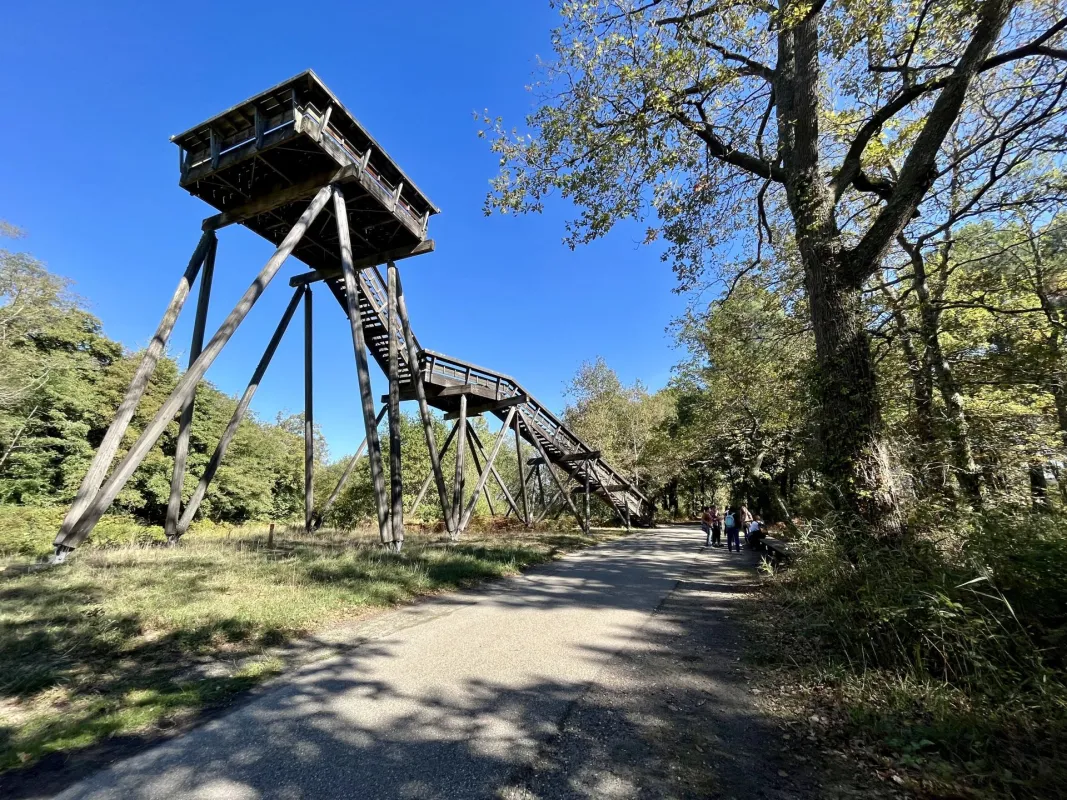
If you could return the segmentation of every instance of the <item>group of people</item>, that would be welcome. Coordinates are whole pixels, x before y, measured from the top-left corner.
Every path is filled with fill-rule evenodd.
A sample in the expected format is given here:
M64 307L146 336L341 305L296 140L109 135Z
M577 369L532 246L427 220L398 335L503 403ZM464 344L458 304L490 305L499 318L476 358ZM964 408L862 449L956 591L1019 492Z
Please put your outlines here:
M727 506L720 515L718 506L708 506L703 508L701 518L701 529L706 536L705 546L714 547L722 547L721 538L725 530L727 550L732 552L735 548L739 552L741 548L740 541L741 534L744 534L746 546L753 547L756 538L761 534L762 522L758 517L753 516L746 505L742 504L739 508Z

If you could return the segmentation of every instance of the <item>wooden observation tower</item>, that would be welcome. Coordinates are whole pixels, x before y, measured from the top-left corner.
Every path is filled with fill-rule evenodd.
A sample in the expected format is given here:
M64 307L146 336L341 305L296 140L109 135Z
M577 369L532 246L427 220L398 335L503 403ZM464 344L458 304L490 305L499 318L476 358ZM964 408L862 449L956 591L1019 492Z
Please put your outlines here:
M510 377L421 347L412 332L396 262L435 249L427 234L429 218L439 211L312 71L307 71L240 103L171 139L179 147L180 185L219 211L203 221L201 238L56 537L56 558L62 560L88 535L173 419L180 418L165 534L176 542L188 529L288 325L301 303L304 309L305 359L305 526L310 532L336 499L365 448L369 459L382 542L398 549L404 540L399 405L402 400L417 400L432 469L416 500L417 507L433 482L447 530L455 538L468 526L476 502L491 477L498 483L512 513L529 525L552 513L570 510L587 529L591 493L604 499L627 525L651 521L651 506L643 496ZM350 321L365 438L330 497L316 513L312 495L313 459L312 285L322 281ZM182 499L196 385L291 255L312 269L289 279L294 292L192 496ZM219 229L242 224L278 248L210 339L204 342ZM113 461L196 277L200 278L188 369L132 447L113 468ZM513 432L518 453L520 484L509 489L494 465L505 437ZM499 417L503 428L486 448L468 418L487 412ZM389 389L378 412L371 391L368 352L387 376ZM433 434L431 406L456 421L440 452ZM387 488L378 428L386 414L391 445ZM455 442L456 468L450 487L441 467L442 454ZM465 487L465 461L468 451L479 475L472 492ZM555 485L555 497L545 497L545 476ZM584 514L575 506L574 494L584 494ZM523 457L524 442L535 454Z

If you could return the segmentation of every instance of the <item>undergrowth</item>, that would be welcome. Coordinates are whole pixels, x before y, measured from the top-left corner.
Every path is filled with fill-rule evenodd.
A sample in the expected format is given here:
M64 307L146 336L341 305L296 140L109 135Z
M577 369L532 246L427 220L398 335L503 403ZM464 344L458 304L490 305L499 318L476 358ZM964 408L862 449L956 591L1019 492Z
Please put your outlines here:
M766 584L774 625L775 648L764 648L763 657L783 667L808 687L807 702L843 710L842 741L858 740L912 774L913 784L925 796L971 796L1049 798L1067 796L1067 766L1059 757L1067 748L1067 536L1063 517L1020 511L1002 511L978 515L918 521L907 541L890 545L847 535L826 524L813 525L797 545L797 556L789 568L772 576Z

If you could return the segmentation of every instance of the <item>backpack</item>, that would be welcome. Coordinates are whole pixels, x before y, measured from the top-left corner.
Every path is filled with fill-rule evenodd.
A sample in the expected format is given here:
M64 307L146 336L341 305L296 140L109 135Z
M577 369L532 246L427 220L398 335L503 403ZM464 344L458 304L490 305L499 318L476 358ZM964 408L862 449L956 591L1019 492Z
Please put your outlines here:
M725 518L724 522L726 527L731 528L735 527L735 520L733 514L728 514Z

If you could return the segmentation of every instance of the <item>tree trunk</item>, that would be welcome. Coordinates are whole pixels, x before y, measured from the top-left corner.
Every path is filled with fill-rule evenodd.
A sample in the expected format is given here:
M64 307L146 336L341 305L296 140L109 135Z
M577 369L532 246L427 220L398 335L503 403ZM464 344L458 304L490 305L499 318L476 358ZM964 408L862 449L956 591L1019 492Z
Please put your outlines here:
M903 528L889 448L876 390L876 381L859 288L841 285L837 253L826 252L831 248L819 248L804 257L807 290L815 338L818 370L817 395L820 403L816 411L819 424L824 472L834 488L837 503L841 510L859 517L874 535L881 538L898 538Z
M1047 511L1051 509L1048 498L1048 488L1044 462L1031 461L1028 466L1028 473L1032 506L1035 511Z
M939 392L945 405L945 413L957 482L965 499L976 508L982 505L980 474L973 455L963 398L950 365L944 355L940 341L940 309L931 298L923 255L917 246L911 245L901 240L901 244L910 256L913 268L913 285L919 305L921 331L926 360L932 365Z

